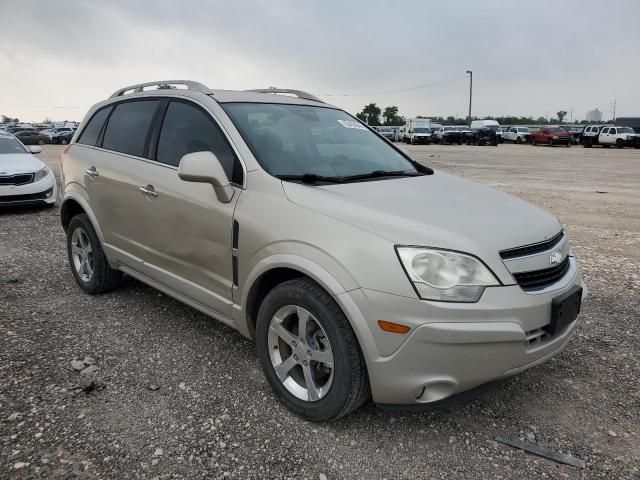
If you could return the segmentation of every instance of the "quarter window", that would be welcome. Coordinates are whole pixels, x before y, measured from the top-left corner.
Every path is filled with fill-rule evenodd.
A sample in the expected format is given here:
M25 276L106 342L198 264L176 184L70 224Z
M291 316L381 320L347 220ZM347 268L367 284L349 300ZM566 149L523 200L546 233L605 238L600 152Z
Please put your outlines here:
M147 135L149 131L155 111L159 102L156 100L143 100L139 101L128 101L117 105L114 110L109 119L105 133L103 143L103 148L141 157L145 155L145 147Z
M243 183L241 166L232 149L220 129L211 117L201 109L197 107L184 102L172 101L167 108L159 138L156 161L177 167L183 155L194 152L209 151L214 153L219 160L228 178L234 183L239 184Z
M97 144L98 137L107 118L113 107L109 106L101 109L96 112L89 121L78 139L77 143L94 146Z

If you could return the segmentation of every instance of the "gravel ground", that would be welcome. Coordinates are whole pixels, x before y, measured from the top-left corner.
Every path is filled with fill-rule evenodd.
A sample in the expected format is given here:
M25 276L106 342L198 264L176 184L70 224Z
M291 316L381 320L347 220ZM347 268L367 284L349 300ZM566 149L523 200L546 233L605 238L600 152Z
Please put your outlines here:
M440 169L494 186L546 208L558 216L565 225L580 260L591 294L584 304L578 332L566 350L550 362L517 376L474 402L448 410L417 414L382 411L372 404L334 424L311 424L292 415L276 401L260 371L253 344L227 327L133 280L116 293L91 298L79 291L68 268L57 208L2 211L0 224L0 478L290 478L294 479L577 478L640 478L640 334L638 330L640 303L640 151L632 150L533 147L525 144L494 147L440 146L404 147L417 159ZM520 437L585 459L585 469L562 465L495 442L497 435ZM56 168L61 148L46 145L41 157Z

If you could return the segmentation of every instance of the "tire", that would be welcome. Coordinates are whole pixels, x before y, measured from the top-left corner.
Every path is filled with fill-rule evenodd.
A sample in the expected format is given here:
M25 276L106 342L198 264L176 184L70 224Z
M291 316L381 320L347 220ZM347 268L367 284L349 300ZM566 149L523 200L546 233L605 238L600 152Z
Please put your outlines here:
M623 143L622 139L617 139L616 142L616 148L620 149L624 147L624 143Z
M582 143L584 148L591 148L592 146L592 142L591 140L587 138L583 138Z
M109 265L101 245L93 227L87 215L83 213L77 215L72 218L67 228L67 249L69 264L75 279L82 290L91 295L104 293L114 290L120 286L122 279L122 272L112 269ZM85 252L80 255L80 251ZM86 262L82 261L86 257ZM87 242L89 249L86 248Z
M571 142L568 142L566 145L567 148L570 148L571 146Z
M68 143L66 139L61 139L59 143L62 145L67 145L67 143Z
M522 142L522 141L521 137L517 137L516 140L515 144L516 143L517 144L521 144Z
M44 145L45 143L46 142L42 139L38 139L37 144L40 145Z
M536 146L537 144L537 142L535 138L531 138L533 139L531 141L533 146Z
M306 420L317 422L335 421L359 407L370 398L370 390L366 366L355 335L345 315L330 295L316 283L306 278L299 278L282 283L269 292L259 308L256 329L256 340L258 356L268 381L280 401L289 409ZM306 361L311 352L326 354L327 350L331 352L332 370L328 381L321 362ZM299 320L298 313L309 314L304 342L298 332ZM277 366L287 363L288 369L281 369L280 377L285 376L284 380L280 380L273 363ZM314 386L320 385L320 389L308 388L308 378ZM319 336L309 335L319 325ZM311 391L316 392L316 398L310 401ZM284 337L276 332L285 332ZM300 357L306 358L300 364ZM277 331L271 327L278 325ZM281 356L284 351L286 359Z
M548 146L552 147L554 146L554 142L552 138L549 138L548 142Z

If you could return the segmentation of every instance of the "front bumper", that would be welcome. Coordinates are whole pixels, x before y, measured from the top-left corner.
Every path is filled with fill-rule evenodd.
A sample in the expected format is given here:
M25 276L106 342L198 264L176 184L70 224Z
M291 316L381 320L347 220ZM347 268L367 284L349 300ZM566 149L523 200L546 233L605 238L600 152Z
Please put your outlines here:
M21 206L25 205L54 204L57 199L57 187L55 177L51 171L46 177L36 182L18 186L10 185L0 185L0 206Z
M583 286L583 299L587 294L577 270L574 276L563 288L544 294L527 294L517 285L488 288L479 302L471 304L432 302L362 289L355 290L341 295L349 295L369 325L373 345L367 345L365 349L373 399L376 403L399 405L418 405L436 402L495 380L508 377L546 361L563 349L574 333L577 320L553 336L540 336L541 329L551 321L551 300L577 285ZM412 326L411 331L406 335L382 332L376 325L379 319ZM371 356L372 351L379 354Z

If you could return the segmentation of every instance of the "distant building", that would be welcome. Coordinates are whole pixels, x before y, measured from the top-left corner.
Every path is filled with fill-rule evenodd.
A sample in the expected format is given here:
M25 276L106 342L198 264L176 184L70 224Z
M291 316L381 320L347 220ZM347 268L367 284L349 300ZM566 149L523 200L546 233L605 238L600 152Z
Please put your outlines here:
M594 108L596 109L588 112L587 112L586 116L586 120L590 122L601 122L602 120L602 113L598 108Z

